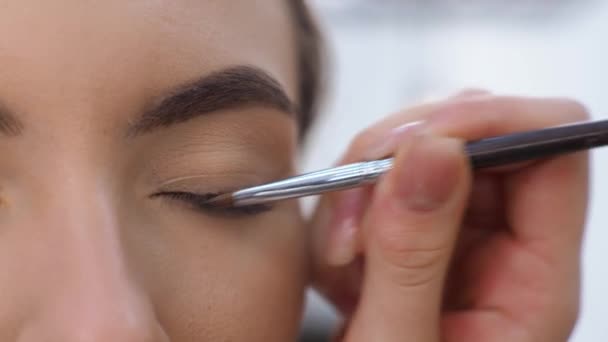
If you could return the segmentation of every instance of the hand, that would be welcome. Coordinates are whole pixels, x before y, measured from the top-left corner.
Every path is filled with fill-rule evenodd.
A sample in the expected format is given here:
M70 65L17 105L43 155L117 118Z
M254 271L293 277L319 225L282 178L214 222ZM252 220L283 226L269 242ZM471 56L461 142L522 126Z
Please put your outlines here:
M588 197L588 160L584 152L533 162L472 173L463 151L464 141L557 125L589 119L585 109L576 102L560 99L539 99L493 96L487 93L474 91L437 103L423 105L392 115L358 135L341 163L380 158L392 154L396 156L394 168L374 186L330 194L323 197L313 218L316 287L345 315L344 341L415 341L422 342L439 341L534 342L567 340L576 321L579 307L580 251Z

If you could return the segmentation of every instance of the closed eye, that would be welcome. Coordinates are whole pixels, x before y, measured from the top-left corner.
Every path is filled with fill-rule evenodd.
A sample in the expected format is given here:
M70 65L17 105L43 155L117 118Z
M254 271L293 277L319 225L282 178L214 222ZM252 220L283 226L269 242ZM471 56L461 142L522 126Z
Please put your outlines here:
M199 194L188 192L178 191L172 192L169 191L165 192L161 192L151 195L151 198L162 197L183 202L189 205L194 209L209 214L216 214L236 217L245 215L250 216L257 215L272 209L272 205L264 204L260 204L247 206L231 207L219 207L208 203L208 200L218 195L217 193L211 193Z

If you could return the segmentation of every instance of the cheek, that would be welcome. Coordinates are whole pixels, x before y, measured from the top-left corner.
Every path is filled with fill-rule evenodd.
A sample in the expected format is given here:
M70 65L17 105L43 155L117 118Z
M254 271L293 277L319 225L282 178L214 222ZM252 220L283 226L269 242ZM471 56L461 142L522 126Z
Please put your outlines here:
M255 217L239 220L208 218L198 213L186 213L182 210L172 210L152 219L144 230L131 232L126 242L130 244L126 250L132 254L128 259L134 263L131 268L139 271L140 283L144 284L156 307L157 317L173 340L212 340L220 335L224 340L279 341L292 340L296 337L302 306L304 291L308 281L308 241L297 207L290 204L284 204L272 211Z

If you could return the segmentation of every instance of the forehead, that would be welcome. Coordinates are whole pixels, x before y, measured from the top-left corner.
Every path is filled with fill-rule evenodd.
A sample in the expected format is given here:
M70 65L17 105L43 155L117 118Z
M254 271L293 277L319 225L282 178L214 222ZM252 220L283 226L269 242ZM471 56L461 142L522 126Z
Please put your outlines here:
M136 0L132 1L118 0L93 1L69 0L44 1L26 0L7 0L0 4L0 100L18 112L31 113L41 109L73 107L95 110L107 106L118 106L144 98L223 67L242 64L253 65L265 70L285 87L289 95L295 94L295 58L290 17L285 2L281 0L223 0L211 1L189 0Z

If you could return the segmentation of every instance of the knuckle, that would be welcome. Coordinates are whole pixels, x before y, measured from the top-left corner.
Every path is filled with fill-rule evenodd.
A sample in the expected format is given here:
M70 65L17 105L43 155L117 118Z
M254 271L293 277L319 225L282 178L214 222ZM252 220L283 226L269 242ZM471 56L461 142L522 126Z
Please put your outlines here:
M400 288L408 289L425 287L436 282L442 275L439 267L433 267L419 264L405 265L399 265L390 263L386 273L390 282L396 285Z
M431 281L440 275L440 271L443 265L447 264L451 250L449 242L444 241L442 234L419 230L408 229L405 227L387 227L383 230L378 229L376 239L377 246L381 250L382 256L389 265L391 265L394 282L406 286L417 286Z
M443 259L445 254L445 250L441 248L414 248L410 246L404 248L394 248L385 250L385 254L393 266L394 265L402 269L417 270L429 269L436 265L439 265Z

